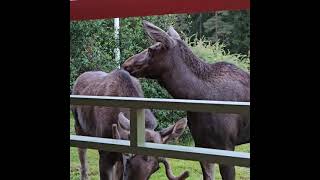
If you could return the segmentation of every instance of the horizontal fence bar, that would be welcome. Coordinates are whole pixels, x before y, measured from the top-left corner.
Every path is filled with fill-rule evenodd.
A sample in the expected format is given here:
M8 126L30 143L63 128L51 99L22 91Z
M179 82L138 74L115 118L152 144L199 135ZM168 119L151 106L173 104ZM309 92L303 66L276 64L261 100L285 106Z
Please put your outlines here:
M129 153L146 155L153 156L173 158L186 160L203 161L214 162L214 163L247 167L250 167L250 153L238 152L222 150L204 148L181 146L163 144L147 143L145 142L143 146L133 147L130 146L130 142L126 140L117 140L113 139L103 138L84 136L70 135L70 146L75 147L79 147L93 149L97 149L104 150L112 152Z
M206 161L221 164L250 167L250 153L237 152L205 148L191 147L149 143L138 143L138 138L133 138L133 143L130 147L130 141L95 137L70 135L70 145L74 147L80 147L85 148L105 150L113 152L127 153L140 154L154 156L159 156L179 159L199 161ZM70 104L75 105L82 105L103 106L114 107L131 108L135 113L133 113L134 119L144 119L143 117L139 117L135 110L142 109L167 109L184 110L196 112L207 112L226 113L245 114L249 115L250 109L250 102L217 101L199 100L175 99L162 99L148 98L126 97L98 96L88 96L70 95ZM132 123L136 129L136 136L138 137L139 128L137 122Z
M166 99L148 98L126 97L101 96L90 96L70 95L70 104L75 105L85 105L100 106L117 107L141 109L152 109L183 110L197 112L213 112L220 113L249 114L250 108L250 102L244 102L222 101L195 100L183 99Z

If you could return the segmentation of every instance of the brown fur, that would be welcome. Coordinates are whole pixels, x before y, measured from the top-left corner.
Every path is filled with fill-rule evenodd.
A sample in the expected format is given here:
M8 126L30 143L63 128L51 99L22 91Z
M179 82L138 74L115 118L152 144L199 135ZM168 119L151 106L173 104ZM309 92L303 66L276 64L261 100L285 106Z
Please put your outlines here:
M126 72L121 70L117 70L108 74L104 72L99 71L95 72L86 72L79 76L75 83L73 90L73 95L81 95L104 96L112 96L135 97L143 97L143 92L140 85L138 80L130 75ZM111 125L118 122L118 116L119 112L123 112L127 118L129 115L129 110L125 108L97 107L99 106L78 106L74 108L78 117L76 123L76 128L81 129L83 133L87 135L100 137L111 138L112 136ZM146 128L150 129L154 129L157 125L156 119L150 111L151 110L146 110Z

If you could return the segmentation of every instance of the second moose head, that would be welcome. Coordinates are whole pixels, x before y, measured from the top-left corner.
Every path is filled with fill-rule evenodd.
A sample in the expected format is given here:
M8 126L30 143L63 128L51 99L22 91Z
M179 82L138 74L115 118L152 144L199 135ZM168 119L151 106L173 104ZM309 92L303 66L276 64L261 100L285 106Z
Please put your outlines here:
M123 168L124 166L123 179L126 180L145 180L149 179L151 175L159 169L159 164L160 162L164 164L167 176L169 180L182 180L186 179L190 174L186 171L176 178L172 173L171 167L165 158L141 155L123 155ZM145 129L145 140L148 142L164 144L173 139L176 139L180 137L184 131L187 125L187 119L183 118L178 121L174 124L158 132L150 129ZM119 119L118 124L113 124L112 127L113 138L118 139L122 139L126 140L130 138L130 121L125 117L123 113L119 113L118 117Z

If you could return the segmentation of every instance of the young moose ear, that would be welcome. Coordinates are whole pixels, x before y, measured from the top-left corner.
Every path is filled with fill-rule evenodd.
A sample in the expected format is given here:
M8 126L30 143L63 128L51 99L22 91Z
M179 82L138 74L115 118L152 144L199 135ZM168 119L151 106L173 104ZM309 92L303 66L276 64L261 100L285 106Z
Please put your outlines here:
M118 115L118 122L121 127L122 128L126 130L130 130L130 121L126 118L122 112L121 111Z
M117 124L112 124L112 135L113 139L121 139L121 137L117 127Z
M129 139L130 133L129 128L130 128L128 121L129 123L129 121L124 115L123 113L119 113L118 118L118 123L116 124L112 124L112 135L114 139L125 139L125 140ZM128 129L126 129L127 127Z
M181 39L181 37L180 36L172 26L171 25L168 29L167 34L172 37L177 39Z
M162 138L163 142L163 143L167 143L170 140L179 138L183 133L187 125L187 118L182 118L173 125L172 125L167 128L160 131L160 134Z
M150 38L156 42L160 42L165 46L168 48L173 47L175 44L176 43L174 39L170 37L167 33L158 27L151 23L147 21L143 20L143 26L146 32L149 36Z

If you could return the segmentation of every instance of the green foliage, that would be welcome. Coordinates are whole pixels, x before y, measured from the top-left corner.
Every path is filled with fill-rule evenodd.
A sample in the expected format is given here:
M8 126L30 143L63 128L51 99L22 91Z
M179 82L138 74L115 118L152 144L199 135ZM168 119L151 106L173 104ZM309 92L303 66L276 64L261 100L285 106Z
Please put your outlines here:
M224 11L220 12L215 12L213 16L206 20L203 24L206 33L212 35L207 37L214 42L221 40L225 42L232 32L233 28L234 28L233 23L229 23L229 22L225 20L229 15L230 14L229 11Z
M95 70L110 71L117 67L114 57L113 49L115 48L115 42L113 36L113 21L109 20L98 20L96 21L79 21L70 23L70 32L71 36L70 43L70 71L71 69L70 85L71 87L77 77L84 72L89 71Z
M181 35L179 36L185 37L193 32L193 29L189 27L192 27L192 16L188 14L178 14L180 15L176 15L176 22L174 24L174 29Z
M184 14L178 15L177 19L179 19L175 27L178 28L179 32L182 31L188 36L195 34L199 38L205 38L209 40L213 43L217 41L222 42L231 53L236 53L247 54L250 48L250 10L242 10L240 11L219 11L212 13L188 14Z
M208 41L203 38L201 39L197 39L197 38L192 41L190 39L192 38L186 38L186 41L193 52L194 54L203 60L209 63L213 63L221 61L225 61L236 65L244 70L249 71L250 69L250 60L248 56L246 55L237 54L233 54L228 51L225 50L226 46L218 41L214 43L212 43Z

